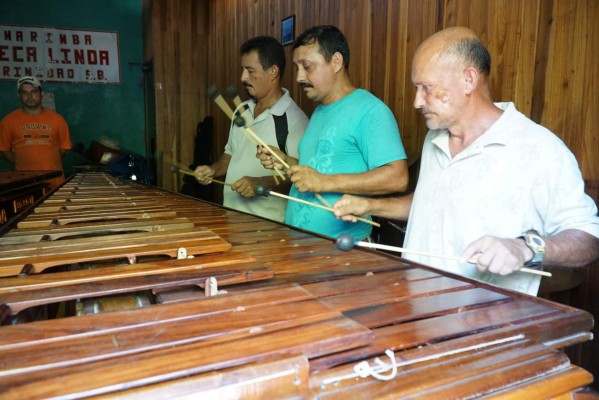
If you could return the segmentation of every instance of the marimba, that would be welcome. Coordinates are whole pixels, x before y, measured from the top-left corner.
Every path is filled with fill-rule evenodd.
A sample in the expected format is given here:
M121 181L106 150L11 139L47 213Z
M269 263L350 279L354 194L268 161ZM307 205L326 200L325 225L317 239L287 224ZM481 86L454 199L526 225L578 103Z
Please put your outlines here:
M589 339L593 316L581 310L505 290L406 261L394 255L368 250L339 251L331 240L270 221L133 182L119 180L103 174L80 173L49 196L0 239L0 300L3 325L0 329L0 392L3 398L252 398L257 399L302 398L337 399L569 398L571 392L592 382L592 375L571 363L560 349ZM141 299L121 302L117 308L108 304L114 299Z
M0 228L11 219L34 204L50 190L50 185L49 181L62 175L62 171L0 171Z

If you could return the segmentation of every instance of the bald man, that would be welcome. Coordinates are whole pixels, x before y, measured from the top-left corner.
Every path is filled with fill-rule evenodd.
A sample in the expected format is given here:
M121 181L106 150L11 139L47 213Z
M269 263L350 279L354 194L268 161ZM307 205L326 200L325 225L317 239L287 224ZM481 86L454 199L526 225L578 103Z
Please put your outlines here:
M584 184L576 159L560 139L516 110L514 103L493 103L489 91L490 57L488 50L470 29L455 27L438 32L427 39L417 48L412 65L412 81L416 88L414 107L422 112L429 130L423 146L420 174L414 194L398 198L368 199L346 195L334 205L336 215L345 220L355 221L354 216L371 215L409 220L404 244L406 248L451 255L461 255L463 263L404 253L408 259L515 290L536 295L541 277L517 271L522 267L553 266L582 266L599 259L599 219L595 202L584 193ZM465 260L476 260L476 267Z

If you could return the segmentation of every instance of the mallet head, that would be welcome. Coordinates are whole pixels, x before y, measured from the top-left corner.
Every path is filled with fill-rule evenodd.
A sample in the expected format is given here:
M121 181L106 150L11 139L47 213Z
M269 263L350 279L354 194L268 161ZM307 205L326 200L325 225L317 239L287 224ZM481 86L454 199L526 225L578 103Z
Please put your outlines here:
M216 85L210 85L207 89L207 94L210 96L212 100L214 100L219 96L218 87L217 89Z
M242 116L238 115L240 116L236 116L233 120L234 124L239 127L244 127L245 125L245 120Z
M236 87L234 85L230 85L225 91L228 96L232 98L233 98L239 95L239 94Z
M355 241L352 235L347 233L346 233L339 235L339 236L336 240L336 245L339 250L343 251L347 251L351 250L354 246L355 245Z
M254 188L254 193L259 196L269 197L270 192L265 186L261 184L257 184Z

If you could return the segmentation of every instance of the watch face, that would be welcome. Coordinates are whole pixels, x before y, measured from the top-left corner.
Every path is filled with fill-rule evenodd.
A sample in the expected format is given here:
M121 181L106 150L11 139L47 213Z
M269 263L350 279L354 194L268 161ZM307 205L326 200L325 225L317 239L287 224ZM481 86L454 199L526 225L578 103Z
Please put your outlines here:
M529 236L530 240L537 246L543 246L544 244L544 243L539 237L535 236Z

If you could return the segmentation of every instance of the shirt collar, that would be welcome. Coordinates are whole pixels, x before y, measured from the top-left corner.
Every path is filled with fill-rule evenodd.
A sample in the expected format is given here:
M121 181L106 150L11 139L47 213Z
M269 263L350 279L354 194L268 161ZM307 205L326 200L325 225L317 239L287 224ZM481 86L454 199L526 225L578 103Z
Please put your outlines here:
M462 152L466 154L478 153L486 146L495 144L506 145L511 139L514 133L513 124L514 122L513 115L518 112L515 107L513 102L503 102L494 104L504 111L495 123ZM431 142L437 147L449 156L449 148L448 144L449 136L449 131L446 129L431 130L432 137Z

